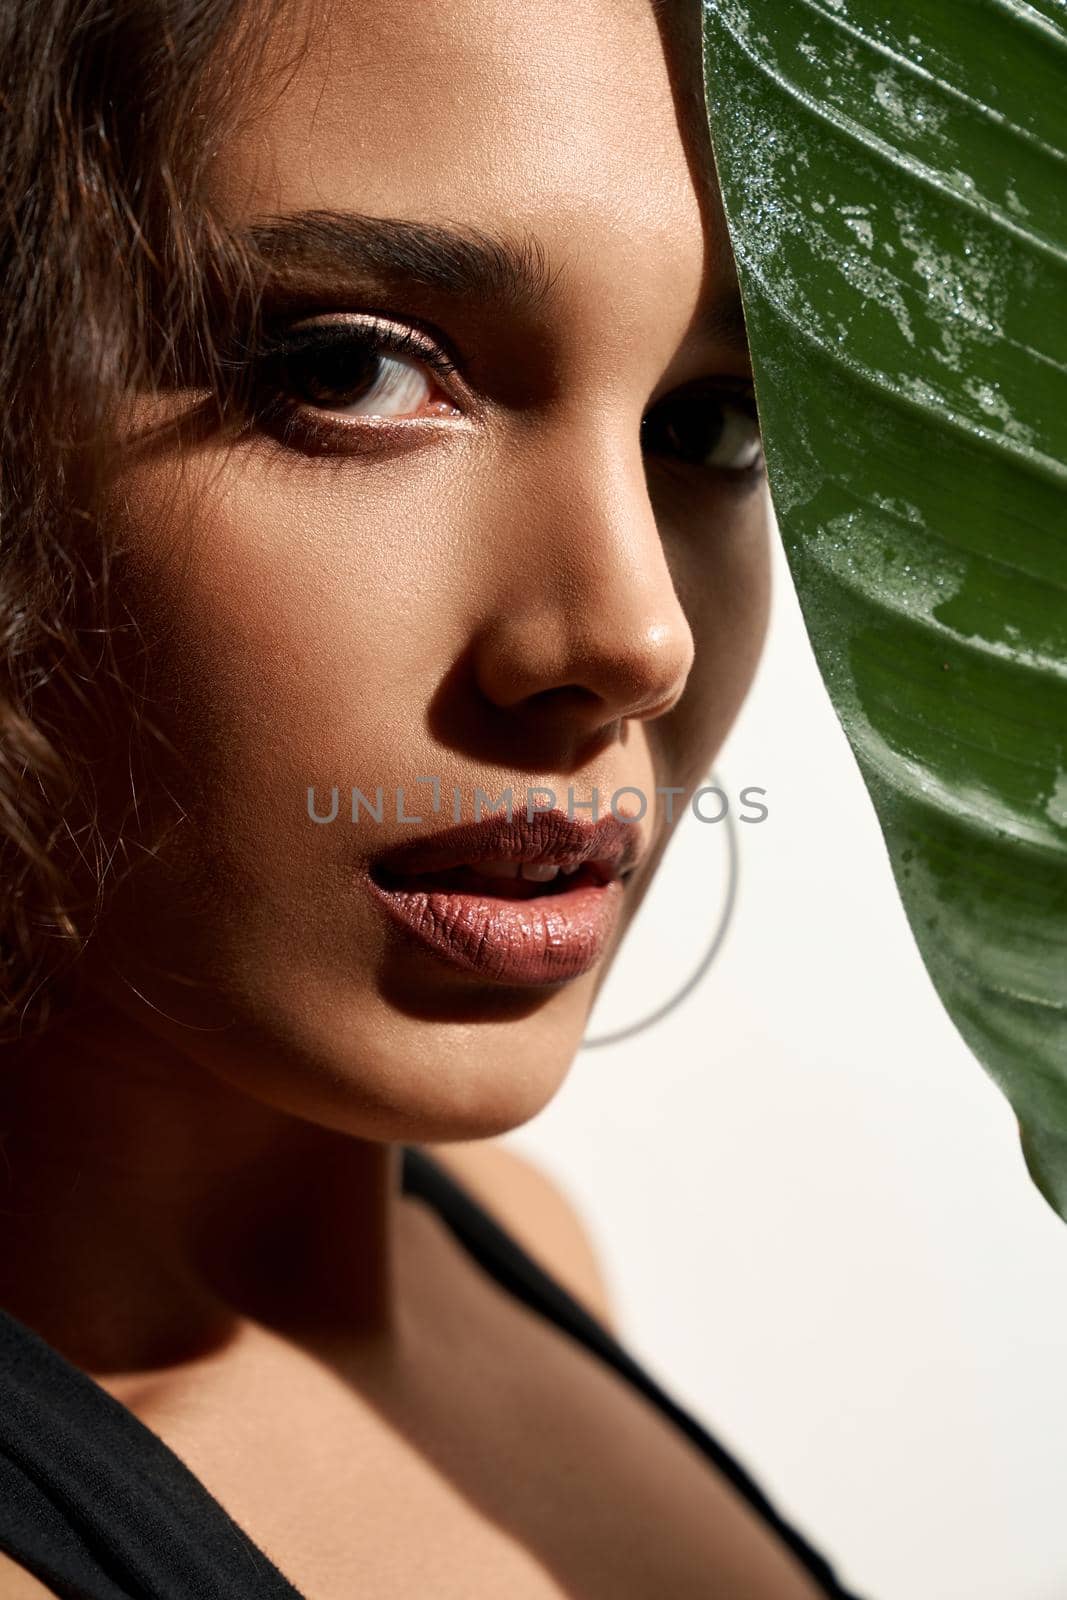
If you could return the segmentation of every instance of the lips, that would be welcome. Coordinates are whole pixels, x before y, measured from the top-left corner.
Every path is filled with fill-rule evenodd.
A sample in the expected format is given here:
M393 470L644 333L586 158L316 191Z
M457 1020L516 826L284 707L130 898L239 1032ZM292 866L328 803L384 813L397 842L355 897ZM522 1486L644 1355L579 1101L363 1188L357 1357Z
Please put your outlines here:
M400 845L383 853L370 864L366 880L372 897L405 934L452 965L498 982L524 986L552 985L572 979L591 969L600 958L617 921L624 890L623 880L640 857L643 842L637 823L610 816L593 823L553 810L526 815L494 816Z

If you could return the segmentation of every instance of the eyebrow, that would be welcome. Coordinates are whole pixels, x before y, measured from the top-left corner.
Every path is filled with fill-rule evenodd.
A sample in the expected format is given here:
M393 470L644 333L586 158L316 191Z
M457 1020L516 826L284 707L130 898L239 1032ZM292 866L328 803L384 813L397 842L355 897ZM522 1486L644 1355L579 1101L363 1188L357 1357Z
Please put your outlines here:
M540 309L553 299L563 265L551 272L544 246L528 231L520 239L498 236L471 226L447 225L326 210L312 210L271 218L251 225L248 232L257 253L283 278L309 270L361 277L369 275L456 295L464 295L516 310Z
M251 244L280 287L307 274L337 276L347 281L371 278L404 286L416 286L519 313L552 310L567 263L552 268L545 245L528 229L517 237L495 234L471 225L441 224L333 210L307 210L265 219L250 225L247 231ZM747 355L748 348L743 309L735 280L704 304L693 325L690 335Z
M693 333L704 341L742 355L749 355L749 344L743 304L738 284L734 279L703 305L693 324Z

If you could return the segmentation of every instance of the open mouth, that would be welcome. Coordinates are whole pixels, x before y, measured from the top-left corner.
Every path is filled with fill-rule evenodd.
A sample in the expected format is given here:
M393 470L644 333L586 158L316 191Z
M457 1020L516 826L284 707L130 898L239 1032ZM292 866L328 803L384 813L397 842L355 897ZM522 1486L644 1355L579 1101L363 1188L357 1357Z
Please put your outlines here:
M452 967L497 982L519 986L556 985L589 971L604 954L620 915L625 880L640 858L639 840L632 827L616 817L581 823L558 812L536 813L532 818L496 816L394 846L364 867L364 881L371 896L398 934L400 945L419 945Z
M390 870L379 863L371 864L371 878L383 890L467 895L515 901L554 897L576 890L602 886L615 875L610 865L587 861L572 867L535 862L504 861L465 864L434 872L404 873Z

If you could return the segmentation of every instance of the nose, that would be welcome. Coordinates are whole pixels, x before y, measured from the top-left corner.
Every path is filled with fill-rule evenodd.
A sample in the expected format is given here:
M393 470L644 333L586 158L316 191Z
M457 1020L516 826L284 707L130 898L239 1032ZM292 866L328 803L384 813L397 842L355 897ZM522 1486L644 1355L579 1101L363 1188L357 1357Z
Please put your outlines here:
M648 488L637 424L627 431L601 417L595 437L567 430L565 453L550 446L536 452L534 467L513 483L511 505L524 507L519 518L508 512L515 534L502 555L507 568L495 586L495 613L480 632L474 648L474 675L482 693L497 709L560 717L576 733L592 734L621 719L653 719L671 710L681 697L694 660L694 636L676 590Z

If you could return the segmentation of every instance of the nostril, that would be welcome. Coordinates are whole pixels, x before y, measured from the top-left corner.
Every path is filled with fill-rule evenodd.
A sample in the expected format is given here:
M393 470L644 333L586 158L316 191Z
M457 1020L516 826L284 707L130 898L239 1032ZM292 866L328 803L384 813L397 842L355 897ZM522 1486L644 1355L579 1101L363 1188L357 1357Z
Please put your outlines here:
M600 710L603 704L601 695L580 683L558 685L536 691L530 695L525 703L527 707L534 712L583 714Z
M534 724L560 721L600 729L631 717L639 719L660 716L671 710L683 694L693 662L693 650L675 636L669 644L658 640L651 650L637 647L572 664L572 680L539 686L528 677L524 682L518 672L481 680L482 691L501 709L529 717Z

